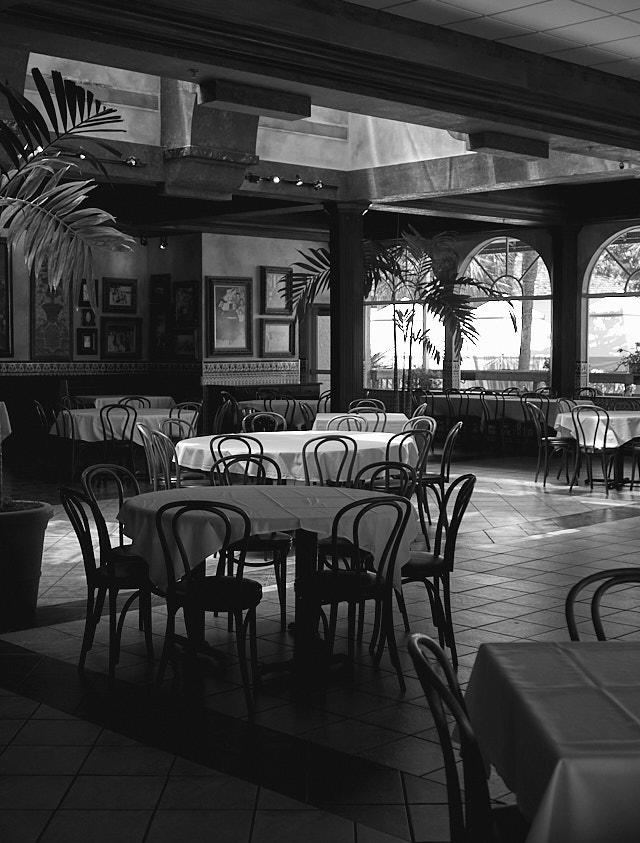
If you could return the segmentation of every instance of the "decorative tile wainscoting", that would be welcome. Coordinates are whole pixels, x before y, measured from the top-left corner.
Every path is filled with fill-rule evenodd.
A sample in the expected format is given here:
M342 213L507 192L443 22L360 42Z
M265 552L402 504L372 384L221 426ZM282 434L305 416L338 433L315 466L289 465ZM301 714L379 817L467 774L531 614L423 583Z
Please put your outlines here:
M202 366L202 386L232 386L255 385L296 384L300 383L300 360L259 360L257 361L235 361L229 362L205 361Z

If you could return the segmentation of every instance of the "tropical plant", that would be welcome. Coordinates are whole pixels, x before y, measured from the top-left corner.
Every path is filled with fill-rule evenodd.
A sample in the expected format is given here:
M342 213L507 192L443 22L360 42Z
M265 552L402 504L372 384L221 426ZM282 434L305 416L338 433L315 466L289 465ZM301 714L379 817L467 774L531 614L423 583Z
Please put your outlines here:
M56 71L52 72L53 96L40 70L32 69L32 75L42 103L42 111L18 91L0 81L0 92L8 103L14 121L0 121L0 228L4 229L10 248L22 244L26 271L38 275L45 264L49 286L54 290L61 284L92 277L92 249L129 249L133 239L113 227L114 218L104 211L83 205L97 184L93 179L80 179L79 161L84 159L106 175L104 165L94 154L92 147L114 157L121 157L120 151L103 140L89 137L95 132L120 131L112 127L123 121L114 108L107 107L86 90ZM0 507L3 500L3 477L0 451Z

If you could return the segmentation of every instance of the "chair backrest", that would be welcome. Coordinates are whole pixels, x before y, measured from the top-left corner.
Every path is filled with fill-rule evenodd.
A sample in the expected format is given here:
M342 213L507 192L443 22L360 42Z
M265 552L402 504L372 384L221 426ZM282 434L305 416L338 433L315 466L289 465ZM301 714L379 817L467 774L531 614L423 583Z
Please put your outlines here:
M59 404L54 409L53 425L56 435L74 440L76 439L76 431L72 412L66 405Z
M158 430L151 430L151 437L158 462L159 471L159 475L164 488L168 489L181 487L181 480L180 467L178 463L175 446L170 437Z
M610 419L608 411L595 405L579 405L571 409L572 418L579 448L596 448L604 446L611 447L617 447L617 442L608 442L609 436Z
M137 422L137 412L135 407L130 404L111 404L103 406L100 410L100 416L103 438L106 441L132 441Z
M584 386L578 388L574 390L572 398L576 399L585 398L593 398L597 397L599 393L597 388L589 386Z
M452 843L495 843L495 838L490 797L483 758L455 675L447 657L441 647L427 635L413 634L409 636L408 649L427 700L436 728L444 759L450 826L450 839ZM457 763L458 755L452 739L451 718L455 720L459 753L462 763L462 777Z
M469 394L459 389L452 388L445 390L446 399L449 411L449 417L452 419L459 419L468 415L469 403Z
M285 419L285 425L286 429L293 429L293 419L296 409L296 400L285 395L276 395L269 397L262 398L264 412L277 414Z
M317 412L329 412L331 409L331 390L326 390L321 392L318 398L317 407Z
M531 402L527 402L523 405L527 414L527 418L533 426L536 434L537 441L541 442L548 437L548 432L546 420L543 412L537 404Z
M348 406L348 410L350 411L357 408L370 408L377 409L384 412L386 411L386 406L382 400L371 398L364 398L351 401Z
M41 402L34 398L34 404L38 425L43 433L49 433L51 427L54 421L54 415L51 410L48 410Z
M372 432L386 431L387 419L386 411L370 408L372 407L358 406L349 411L351 415L365 415L366 429Z
M550 399L547 394L536 392L525 392L520 395L520 399L523 411L523 416L526 422L530 418L527 409L527 405L535 405L543 412L545 420L545 424L548 424L550 405Z
M126 405L134 407L137 409L144 408L150 408L151 404L150 400L143 396L127 396L120 399L117 403L120 405Z
M163 433L171 438L175 442L188 438L194 437L196 432L192 424L184 418L174 417L163 419L160 425L160 429Z
M82 400L76 397L68 395L61 396L60 403L61 405L70 409L80 409L84 408L84 404Z
M215 413L213 425L213 433L216 434L238 432L241 430L242 418L242 414L240 406L234 396L227 392L221 390L222 403Z
M306 441L302 449L302 460L306 485L337 485L342 486L351 484L357 453L357 444L355 440L345 434L329 434Z
M433 407L433 402L427 402L426 400L421 403L416 405L413 410L411 418L415 418L423 416L430 416L430 411Z
M437 428L437 422L433 417L426 415L419 415L411 418L403 425L402 432L413 430L419 430L427 432L434 436Z
M563 397L557 399L557 403L556 405L558 414L563 413L569 413L577 405L576 400L568 398Z
M464 474L455 479L447 488L440 508L434 543L434 552L436 556L443 555L446 566L453 568L457 538L462 519L471 499L476 480L476 476L472 474ZM444 551L442 546L444 541Z
M547 386L536 388L535 393L546 396L550 398L557 398L557 392L554 388Z
M434 434L429 430L415 428L392 435L387 442L385 452L385 460L397 460L411 465L419 476L425 469L432 443ZM412 454L414 446L416 450L417 457Z
M415 490L417 479L416 471L405 462L386 460L371 463L359 469L353 478L352 483L352 488L395 494L410 500Z
M99 500L101 495L110 500L116 498L119 510L127 497L135 496L140 494L140 487L136 477L130 470L123 466L109 463L103 463L90 466L84 470L81 476L81 482L85 493L99 509ZM101 516L97 521L101 549L103 553L111 548L111 540L109 536L104 518ZM119 545L124 546L124 538L123 525L119 522Z
M485 425L487 429L491 426L503 420L505 416L505 393L491 390L485 390L480 397Z
M75 532L80 546L86 578L89 582L93 581L99 564L94 548L92 531L97 532L100 542L101 552L103 547L103 535L106 531L106 526L97 506L85 492L67 487L60 487L59 492L60 500Z
M507 395L515 395L517 396L521 394L521 390L519 387L513 386L511 387L506 388L500 392L502 393L500 394Z
M632 585L640 585L640 568L615 568L594 573L581 579L569 590L565 602L565 617L569 635L572 641L579 641L580 637L576 620L576 603L582 599L588 599L590 593L590 613L595 633L598 640L603 641L607 639L603 626L600 607L603 596L613 588L623 587L626 593ZM633 596L633 609L637 604L638 596L637 591ZM609 595L612 599L609 603L607 614L611 614L611 606L613 595ZM628 603L628 599L631 595L624 593L624 603Z
M358 432L363 432L367 430L367 420L355 413L350 413L336 416L330 419L327 424L327 430L342 430Z
M259 411L245 416L242 420L242 430L252 432L270 432L283 431L287 429L287 423L285 417L278 413L267 411Z
M155 492L162 486L162 468L154 444L151 434L152 430L146 423L137 422L136 427L142 440L146 461L148 478Z
M230 456L224 456L215 461L210 471L210 483L214 486L229 486L239 483L246 485L283 485L285 481L283 480L280 467L272 457L262 454L241 454Z
M169 417L179 419L187 422L190 426L192 431L191 436L196 436L200 417L202 410L202 403L195 401L187 401L178 403L175 407L170 409Z
M306 430L312 429L315 416L313 411L307 402L302 400L297 403L298 411L302 419L301 429Z
M211 438L209 442L210 451L214 462L220 458L227 456L223 451L225 445L232 446L240 449L241 454L245 449L248 454L255 453L262 454L264 450L260 440L246 433L239 433L235 434L224 434Z
M251 521L241 508L226 502L215 502L203 500L182 500L169 502L158 509L155 518L156 528L162 549L167 573L167 594L170 595L175 589L177 579L197 589L202 580L201 575L193 570L204 560L190 558L188 547L188 538L198 527L198 515L205 517L210 528L214 530L220 541L219 554L226 554L232 543L235 568L235 577L242 578L246 553L246 544L251 532Z
M446 483L449 481L450 473L450 468L453 452L457 438L463 426L463 422L459 421L448 431L443 447L440 468L440 473Z

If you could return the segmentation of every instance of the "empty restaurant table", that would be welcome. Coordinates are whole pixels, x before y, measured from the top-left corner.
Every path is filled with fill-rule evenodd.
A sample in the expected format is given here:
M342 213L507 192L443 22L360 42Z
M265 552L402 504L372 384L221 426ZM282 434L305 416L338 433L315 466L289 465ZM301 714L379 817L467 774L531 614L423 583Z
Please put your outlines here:
M466 691L465 702L482 751L514 794L525 818L532 823L526 843L635 843L640 837L640 801L637 796L640 779L640 642L607 641L554 643L540 642L481 644Z
M98 442L103 441L103 432L99 409L68 410L69 415L64 419L64 425L53 425L50 431L51 434L60 435L60 429L64 429L64 436L71 437L73 432L69 428L68 421L70 417L73 421L75 438L87 442ZM137 420L156 430L160 430L162 422L169 417L170 408L136 408ZM190 422L194 419L195 411L184 411L180 416ZM143 445L142 439L138 430L134 427L133 439L136 444ZM112 424L117 424L117 414L111 417ZM123 411L122 416L123 424L126 416Z
M79 395L75 397L82 401L86 407L94 407L98 409L110 404L116 404L128 396L124 395ZM148 407L153 408L165 408L170 409L176 407L176 402L171 396L163 395L141 395L137 397L144 398L148 403Z
M391 433L397 433L402 431L404 426L408 422L408 417L403 413L397 413L381 412L378 416L375 412L370 414L362 411L356 415L365 421L367 431L373 431L376 427L380 430L384 422L384 432ZM318 413L313 424L313 430L322 431L327 430L328 424L332 419L344 416L344 413Z

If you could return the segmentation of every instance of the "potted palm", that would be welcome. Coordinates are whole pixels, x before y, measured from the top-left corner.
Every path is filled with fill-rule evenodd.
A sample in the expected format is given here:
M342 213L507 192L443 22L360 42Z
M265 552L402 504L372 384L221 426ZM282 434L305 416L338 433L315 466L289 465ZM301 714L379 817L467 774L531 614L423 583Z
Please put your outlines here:
M92 277L92 249L128 249L133 240L113 227L113 217L104 211L84 205L96 181L80 178L79 161L86 159L106 175L105 169L92 150L97 148L104 154L119 156L119 151L106 142L90 137L92 133L108 131L122 119L113 108L105 106L88 91L54 71L52 75L53 96L39 70L31 71L43 107L38 108L19 92L0 82L0 93L7 101L13 120L0 122L0 223L11 249L21 245L27 270L37 274L46 260L48 281L53 291L58 285ZM51 505L41 501L24 501L5 497L0 439L0 624L0 631L25 628L34 624L45 530L53 512Z

